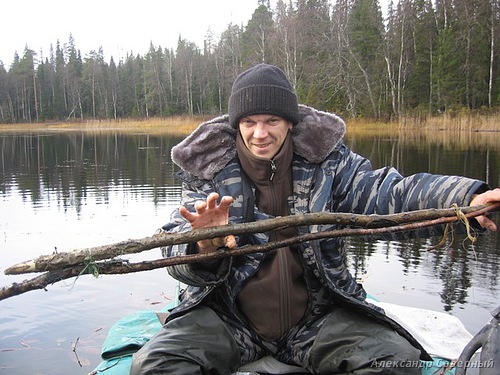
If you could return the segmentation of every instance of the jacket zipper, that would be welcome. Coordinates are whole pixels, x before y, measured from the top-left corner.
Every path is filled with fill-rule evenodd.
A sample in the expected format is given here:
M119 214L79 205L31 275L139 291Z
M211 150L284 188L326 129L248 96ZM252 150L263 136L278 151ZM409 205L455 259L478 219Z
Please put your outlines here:
M279 297L282 313L280 317L280 321L281 327L283 332L290 328L289 299L288 292L289 294L289 285L288 281L289 277L288 273L288 269L286 269L286 255L284 251L277 249L278 253L277 253L279 265L280 273L280 295ZM273 179L275 175L277 169L276 164L274 160L270 160L270 176L269 178L271 195L273 199L273 202L276 202L276 188ZM276 207L273 207L273 213L276 217Z
M281 294L280 299L282 306L282 332L286 332L290 327L289 294L289 288L290 290L289 281L289 271L286 267L286 258L285 251L278 249L279 253L280 270L281 278L280 276Z
M271 172L270 174L269 181L273 181L274 176L277 168L274 160L270 160L270 168Z

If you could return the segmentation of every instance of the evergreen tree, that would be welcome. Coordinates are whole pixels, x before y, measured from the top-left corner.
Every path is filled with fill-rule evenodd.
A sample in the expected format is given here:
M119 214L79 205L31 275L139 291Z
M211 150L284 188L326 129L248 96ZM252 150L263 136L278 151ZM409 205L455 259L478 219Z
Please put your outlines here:
M73 37L70 35L68 44L66 47L65 56L67 56L67 62L65 68L65 74L66 78L65 80L67 87L69 110L68 118L74 118L78 117L83 120L84 116L82 105L81 94L82 69L83 65L80 53L76 49Z
M9 88L9 75L3 64L0 64L0 122L4 123L13 122L13 115L11 111L12 106L10 105L12 101L10 97Z
M433 110L433 99L432 95L433 81L433 72L435 61L434 57L435 53L435 46L437 35L434 10L431 0L415 0L411 6L411 12L407 15L411 18L407 42L408 75L405 93L405 102L408 109L419 108L426 112Z
M38 60L36 53L26 45L22 58L16 53L8 70L0 63L0 122L25 122L36 121L134 118L174 115L220 114L226 111L232 83L237 75L249 66L262 62L277 64L288 75L302 103L353 117L394 118L401 116L461 109L478 110L486 107L496 109L500 104L500 4L498 0L391 0L384 21L378 0L278 0L275 10L270 9L270 0L258 0L256 8L245 26L230 23L217 39L209 29L201 49L193 43L180 37L177 46L163 49L152 44L145 56L129 54L117 63L113 58L106 62L102 48L92 51L83 59L71 34L67 43L63 46L58 42L51 48L47 58Z
M380 99L383 87L386 80L385 71L385 66L383 53L384 49L384 29L382 16L378 1L374 0L354 0L349 16L348 23L348 42L347 49L349 54L346 58L352 62L352 74L360 78L352 83L356 85L361 111L368 114L371 109L371 114L376 118L380 117L380 110L381 106Z
M243 33L242 34L242 56L245 63L245 67L249 67L258 63L271 62L272 47L270 42L272 38L273 30L273 23L272 14L268 7L269 1L259 0L259 5L254 12Z

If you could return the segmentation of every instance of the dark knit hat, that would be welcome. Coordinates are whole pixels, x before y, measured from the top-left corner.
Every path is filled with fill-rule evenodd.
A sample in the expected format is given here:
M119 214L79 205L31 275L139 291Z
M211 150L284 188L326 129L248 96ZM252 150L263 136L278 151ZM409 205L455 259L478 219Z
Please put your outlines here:
M232 126L236 128L241 118L246 116L258 114L271 114L276 115L291 121L295 126L299 121L299 114L297 98L293 90L290 82L282 70L275 66L266 64L259 64L247 70L239 75L235 80L233 84L228 107L229 121Z

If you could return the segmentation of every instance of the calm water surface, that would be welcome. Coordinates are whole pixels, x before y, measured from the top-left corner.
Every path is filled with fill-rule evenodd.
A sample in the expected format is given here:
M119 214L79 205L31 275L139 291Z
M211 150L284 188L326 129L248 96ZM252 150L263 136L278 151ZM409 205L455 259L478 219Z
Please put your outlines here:
M12 264L57 251L67 251L149 236L165 223L180 199L180 185L172 176L175 169L170 159L170 150L180 139L167 136L65 132L50 134L0 134L0 287L22 281L32 275L7 276L2 272ZM176 284L163 269L126 275L83 276L54 284L46 288L0 301L0 374L88 374L100 361L100 347L110 326L122 316L140 309L158 309L173 298ZM500 240L498 234L486 234L473 246L459 238L445 248L428 252L428 248L440 240L435 238L402 242L375 241L367 243L358 239L349 239L349 266L368 291L385 301L448 312L460 318L471 332L475 334L489 318L489 311L498 305L499 295ZM394 165L405 175L425 171L443 174L459 174L488 181L493 186L500 186L500 133L457 134L438 132L433 134L347 135L346 143L358 153L371 159L375 167ZM129 257L132 261L159 258L160 250L154 250Z

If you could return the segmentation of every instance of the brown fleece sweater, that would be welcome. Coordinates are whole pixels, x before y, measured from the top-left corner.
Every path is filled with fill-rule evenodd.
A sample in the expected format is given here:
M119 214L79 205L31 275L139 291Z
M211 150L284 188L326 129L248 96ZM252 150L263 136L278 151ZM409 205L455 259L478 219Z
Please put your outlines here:
M303 271L298 252L287 247L275 250L266 254L256 274L245 284L238 297L239 306L258 334L266 340L276 340L301 319L307 306L308 296L303 276ZM287 199L293 192L291 165L293 154L293 147L290 133L286 138L282 148L273 160L259 158L253 155L246 147L238 133L237 142L237 151L244 172L253 182L256 189L256 204L261 211L274 216L283 216L289 214ZM285 228L271 233L271 240L278 240L292 237L297 234L295 228Z

